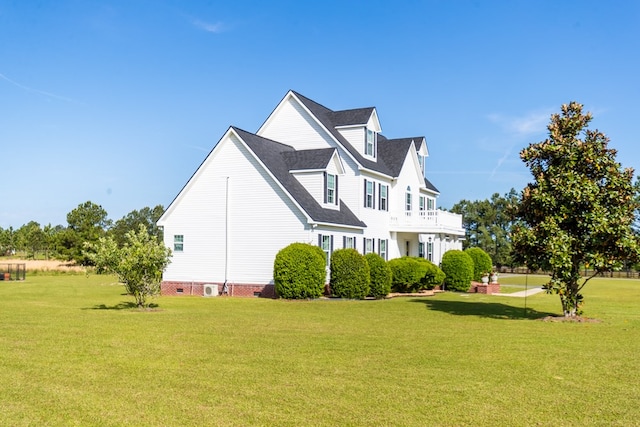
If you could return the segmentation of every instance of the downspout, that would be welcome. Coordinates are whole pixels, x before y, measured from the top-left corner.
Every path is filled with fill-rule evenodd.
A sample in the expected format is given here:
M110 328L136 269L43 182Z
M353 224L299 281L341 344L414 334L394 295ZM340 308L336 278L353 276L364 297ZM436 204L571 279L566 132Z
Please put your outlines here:
M226 184L225 191L225 261L224 282L223 289L228 289L228 270L229 262L228 258L229 252L229 238L228 240L229 231L229 176L227 176L225 186Z

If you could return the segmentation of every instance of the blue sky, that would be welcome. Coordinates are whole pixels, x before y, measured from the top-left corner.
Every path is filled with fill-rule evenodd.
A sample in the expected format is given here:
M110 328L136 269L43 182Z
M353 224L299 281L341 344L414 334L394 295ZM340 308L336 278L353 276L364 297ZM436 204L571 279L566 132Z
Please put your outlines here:
M636 127L640 111L640 2L634 1L317 1L108 1L66 0L38 1L0 0L0 227L18 227L29 221L66 225L66 214L87 199L104 207L113 221L142 206L168 205L231 124L254 133L290 88L334 110L376 106L386 137L426 136L430 151L426 174L441 192L439 205L448 208L462 199L481 200L513 188L520 190L532 179L518 155L527 144L545 139L548 119L563 104L576 99L595 115L591 126L607 133L622 165L640 170L640 153Z

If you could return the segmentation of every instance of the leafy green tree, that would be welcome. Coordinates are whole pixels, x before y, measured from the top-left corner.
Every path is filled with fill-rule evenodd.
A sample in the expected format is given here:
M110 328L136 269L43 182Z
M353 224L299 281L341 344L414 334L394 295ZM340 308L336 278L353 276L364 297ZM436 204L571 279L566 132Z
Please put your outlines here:
M463 200L455 204L450 211L463 215L463 226L466 231L466 238L463 244L464 249L475 247L480 248L490 255L493 264L497 266L512 265L510 231L513 224L512 206L518 203L518 194L512 189L502 197L497 193L493 194L490 199L473 201Z
M112 237L101 237L97 244L86 243L89 250L85 255L92 260L98 271L115 274L118 278L119 282L123 283L128 293L134 296L138 308L146 307L148 299L159 294L162 277L162 273L170 262L171 250L154 236L150 234L144 225L140 225L137 231L127 232L125 244L120 248Z
M531 144L519 154L530 170L535 181L525 187L515 216L522 222L514 227L513 241L516 258L535 270L539 268L551 272L551 279L547 286L547 292L559 294L564 315L570 318L579 315L583 298L580 292L592 277L604 271L621 269L624 261L633 262L638 259L639 241L632 227L639 205L633 181L633 169L622 169L616 158L616 150L608 148L609 139L601 132L587 128L592 118L590 113L583 114L581 104L574 102L561 106L562 113L552 115L548 128L549 136L542 142ZM581 265L594 271L593 275L583 279L580 273Z
M120 246L126 241L126 235L128 232L137 230L140 224L144 225L146 227L150 234L154 235L159 241L163 241L162 230L155 224L162 215L164 211L164 207L162 205L158 205L153 208L145 207L139 210L134 210L115 222L114 226L109 231L109 233Z
M11 226L5 230L0 227L0 255L8 255L12 253L15 249L15 232Z
M91 247L98 242L100 238L105 236L106 230L111 226L111 222L107 216L107 212L99 205L87 201L77 207L67 214L68 227L60 237L61 248L63 253L69 260L73 260L80 265L92 265L92 259L85 248L85 242Z
M16 231L16 239L18 243L18 247L21 251L25 251L28 258L35 258L37 253L43 249L45 242L45 235L38 222L34 221L31 221L24 225Z

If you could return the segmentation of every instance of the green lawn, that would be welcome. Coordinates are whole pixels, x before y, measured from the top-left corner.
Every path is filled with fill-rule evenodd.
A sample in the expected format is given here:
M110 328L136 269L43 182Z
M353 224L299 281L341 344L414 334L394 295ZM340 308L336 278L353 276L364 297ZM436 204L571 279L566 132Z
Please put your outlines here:
M586 288L585 316L600 319L601 323L568 324L534 320L561 311L558 296L540 294L527 298L528 313L524 314L524 299L491 296L444 293L428 298L399 298L381 301L308 301L296 302L262 299L179 297L160 297L158 311L142 312L130 309L130 299L107 276L35 276L22 283L0 282L0 426L94 426L315 425L338 426L360 425L445 426L631 426L640 424L640 369L640 281L620 279L596 280Z

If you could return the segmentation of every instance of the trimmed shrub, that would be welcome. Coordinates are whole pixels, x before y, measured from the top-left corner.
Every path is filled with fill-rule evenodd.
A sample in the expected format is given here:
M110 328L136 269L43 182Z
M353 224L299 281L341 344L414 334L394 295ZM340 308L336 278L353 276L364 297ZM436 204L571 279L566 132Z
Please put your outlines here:
M369 296L378 299L386 297L391 292L391 281L392 275L391 270L388 264L380 255L373 253L367 253L364 257L369 267L370 273L370 287Z
M474 266L473 280L480 281L483 273L492 271L493 265L490 255L480 248L476 247L471 248L467 248L464 252L468 254L472 259Z
M274 262L274 280L276 295L281 298L292 299L318 298L323 294L326 277L326 266L325 255L320 247L304 243L292 243L278 252Z
M474 273L474 266L472 258L466 253L460 250L449 250L442 256L442 269L446 276L444 281L446 289L449 290L465 292L469 290L471 281Z
M445 274L440 268L430 261L426 259L421 258L417 258L421 264L423 264L426 269L425 276L421 280L421 285L420 289L432 289L436 286L440 285L444 282Z
M424 289L432 289L433 287L442 283L444 279L444 273L433 263L423 258L417 257L407 257L403 257L390 260L388 264L392 272L392 289L396 292L415 292Z
M370 288L370 273L369 266L363 255L359 254L355 249L349 248L347 249L339 249L333 252L331 256L330 267L330 282L331 292L333 296L352 299L363 299L369 294Z

